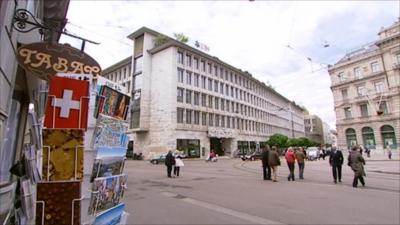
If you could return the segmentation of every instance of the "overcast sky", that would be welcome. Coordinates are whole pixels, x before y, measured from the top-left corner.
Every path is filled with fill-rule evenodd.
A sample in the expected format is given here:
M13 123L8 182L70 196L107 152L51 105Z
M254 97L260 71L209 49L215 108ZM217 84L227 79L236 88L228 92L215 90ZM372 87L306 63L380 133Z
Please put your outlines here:
M172 37L174 33L182 33L189 37L189 45L197 40L211 48L208 53L235 67L249 72L257 79L265 83L269 82L279 93L305 107L313 114L318 115L334 129L336 129L332 94L330 88L330 79L325 65L335 63L348 52L377 39L377 34L382 26L386 27L392 25L399 16L399 1L272 1L122 1L93 1L71 0L67 16L68 22L65 29L69 32L100 43L100 45L87 44L85 51L100 63L103 69L131 55L132 45L127 35L144 26ZM80 42L63 36L59 42L67 42L80 49Z

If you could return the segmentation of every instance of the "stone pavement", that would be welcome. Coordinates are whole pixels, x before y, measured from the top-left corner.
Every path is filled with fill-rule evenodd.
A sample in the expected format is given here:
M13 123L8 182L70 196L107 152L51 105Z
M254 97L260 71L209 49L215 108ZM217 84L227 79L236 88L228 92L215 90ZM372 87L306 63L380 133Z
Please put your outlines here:
M400 160L381 160L377 157L366 162L366 187L355 188L351 186L353 174L350 168L344 164L343 170L342 183L335 184L332 182L331 169L327 160L323 160L306 162L304 180L287 181L288 169L283 159L278 171L278 183L262 180L261 161L252 162L224 157L216 163L206 163L202 160L184 160L185 165L181 170L181 177L172 179L166 177L166 170L164 165L152 165L147 161L126 161L125 170L128 175L128 189L124 195L127 210L131 215L128 220L128 224L278 224L400 224Z

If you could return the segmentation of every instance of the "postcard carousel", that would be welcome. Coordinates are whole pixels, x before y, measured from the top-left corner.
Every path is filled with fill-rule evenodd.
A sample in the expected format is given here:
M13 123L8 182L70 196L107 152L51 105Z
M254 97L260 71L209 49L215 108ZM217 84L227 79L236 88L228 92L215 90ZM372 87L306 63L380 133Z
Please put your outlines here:
M17 49L18 61L21 67L33 74L49 82L36 93L39 109L43 111L44 116L40 117L33 111L29 111L29 118L31 137L31 143L24 146L24 165L26 172L20 176L22 210L17 220L19 224L25 224L33 220L38 225L125 224L128 214L125 210L125 205L122 200L124 192L127 187L127 177L123 172L128 140L126 133L128 125L125 121L128 112L130 99L125 88L100 76L101 69L97 62L84 52L66 45L39 42L23 45Z

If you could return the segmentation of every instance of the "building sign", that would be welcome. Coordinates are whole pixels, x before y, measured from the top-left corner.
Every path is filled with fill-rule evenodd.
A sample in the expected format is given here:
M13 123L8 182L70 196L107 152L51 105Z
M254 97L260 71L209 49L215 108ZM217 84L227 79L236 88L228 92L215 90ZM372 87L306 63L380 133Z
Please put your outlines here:
M49 80L53 76L58 73L90 74L91 74L95 77L101 74L101 68L97 61L85 53L80 51L81 50L72 47L55 43L50 43L38 42L40 43L35 43L24 45L18 48L17 53L17 58L20 65L26 70L42 79Z
M234 136L233 131L229 129L208 128L208 135L209 137L224 138L233 138Z

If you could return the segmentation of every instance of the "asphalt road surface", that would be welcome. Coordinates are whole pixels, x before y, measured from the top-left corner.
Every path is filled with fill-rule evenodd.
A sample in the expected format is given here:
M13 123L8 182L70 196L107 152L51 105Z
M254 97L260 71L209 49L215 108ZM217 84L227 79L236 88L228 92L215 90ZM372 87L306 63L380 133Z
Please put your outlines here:
M385 160L367 161L366 170L366 187L352 188L353 173L347 165L343 165L343 172L342 183L334 184L329 165L327 160L306 162L304 176L304 180L298 180L298 168L296 164L296 181L287 181L288 169L283 159L278 171L278 182L264 181L262 178L261 161L244 162L239 159L222 159L215 163L207 163L202 160L184 160L185 166L181 168L181 176L177 178L167 178L165 165L153 165L146 161L126 161L124 172L128 174L128 189L125 193L123 200L126 204L126 211L130 214L126 224L302 224L400 224L400 160L390 161Z

